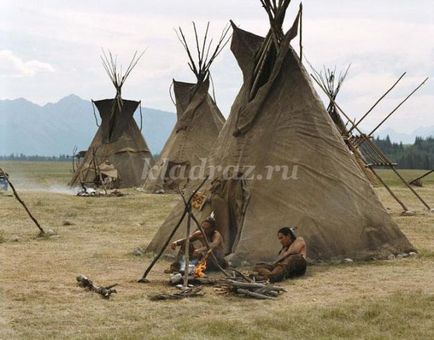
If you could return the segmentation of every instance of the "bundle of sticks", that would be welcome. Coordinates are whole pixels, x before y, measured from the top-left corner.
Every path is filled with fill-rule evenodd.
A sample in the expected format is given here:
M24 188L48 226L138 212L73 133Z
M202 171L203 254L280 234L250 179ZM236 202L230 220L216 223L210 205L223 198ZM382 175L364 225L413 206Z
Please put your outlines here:
M204 294L201 287L188 287L184 289L182 289L178 292L170 294L168 293L160 293L148 296L151 301L176 300L179 300L192 297L200 297L204 296Z
M110 298L111 294L117 293L116 289L113 288L118 284L114 284L106 287L96 285L89 279L86 276L82 275L78 275L76 279L79 286L93 292L100 294L103 298L108 299Z
M271 284L267 282L247 282L236 279L230 278L226 278L222 283L218 291L219 293L224 294L232 293L238 296L242 297L246 297L258 299L274 299L286 291L284 288L278 287Z

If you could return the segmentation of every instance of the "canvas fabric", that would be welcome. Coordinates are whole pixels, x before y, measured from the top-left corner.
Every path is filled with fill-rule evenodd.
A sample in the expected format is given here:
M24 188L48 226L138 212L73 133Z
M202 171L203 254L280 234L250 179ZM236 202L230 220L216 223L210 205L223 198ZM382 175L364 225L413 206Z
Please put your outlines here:
M174 91L176 100L177 118L177 122L160 155L160 159L154 166L149 173L151 176L146 181L144 185L145 190L155 192L161 189L167 191L174 190L187 184L190 171L195 165L200 165L202 161L207 159L211 150L214 146L215 142L224 122L224 118L214 101L208 93L209 87L209 79L199 84L194 84L174 81ZM172 166L184 166L186 179L168 179L168 173Z

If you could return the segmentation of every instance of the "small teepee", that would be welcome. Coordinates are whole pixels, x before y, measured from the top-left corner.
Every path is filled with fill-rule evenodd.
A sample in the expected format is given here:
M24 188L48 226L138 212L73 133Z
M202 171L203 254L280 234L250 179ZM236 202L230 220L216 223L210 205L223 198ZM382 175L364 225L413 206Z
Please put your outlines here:
M366 160L361 152L350 143L348 141L350 133L338 110L336 102L337 97L348 74L351 65L348 66L344 72L337 74L336 69L324 68L321 72L316 71L310 64L310 66L314 73L312 76L326 93L329 99L329 103L327 107L327 111L335 124L343 139L350 151L354 156L357 163L360 169L372 184L378 184L378 180L369 167Z
M308 74L290 43L297 36L301 10L289 32L284 33L282 27L289 0L275 1L261 0L270 20L271 29L265 38L244 31L233 25L234 30L231 48L242 70L244 83L232 107L231 113L220 134L214 150L211 165L233 169L233 176L218 172L203 194L205 201L195 212L200 220L214 211L218 227L224 238L228 255L233 264L273 260L280 246L276 236L278 229L283 226L294 225L298 227L298 233L306 240L309 260L316 261L349 258L360 260L374 257L382 258L392 254L411 251L413 247L391 218L357 164L315 90ZM149 252L159 251L184 210L176 206L147 248Z
M197 60L189 47L183 31L179 27L178 37L186 51L189 59L189 66L197 79L196 83L189 83L173 81L173 88L176 102L177 122L161 153L160 158L149 172L144 187L148 192L166 192L181 189L190 181L192 167L203 164L208 156L225 121L224 117L217 106L215 100L209 95L210 79L210 67L228 42L227 36L229 29L225 29L217 43L213 54L211 50L213 40L208 38L209 30L208 23L202 44L199 43L200 39L197 32L196 26L193 22L197 54Z
M77 167L70 185L75 186L82 184L104 185L113 188L122 188L142 185L147 173L147 166L152 160L152 155L133 116L142 102L128 100L124 100L121 95L122 88L126 80L142 56L135 53L125 73L118 69L115 57L109 52L108 56L104 52L102 57L103 65L116 90L116 95L114 99L106 99L93 102L99 112L101 119L101 124L92 142L83 159Z

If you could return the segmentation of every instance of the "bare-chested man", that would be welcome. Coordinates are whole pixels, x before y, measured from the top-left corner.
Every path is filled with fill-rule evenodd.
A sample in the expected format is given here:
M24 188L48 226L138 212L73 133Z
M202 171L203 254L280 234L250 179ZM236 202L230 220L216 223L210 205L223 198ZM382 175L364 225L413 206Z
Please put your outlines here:
M279 230L277 235L279 240L282 245L282 249L280 250L278 258L272 264L264 263L260 263L255 266L254 271L258 273L260 277L270 280L272 282L277 282L286 279L304 275L306 270L306 244L303 238L296 236L295 228L284 227Z
M224 268L227 268L227 263L224 257L224 250L223 237L217 230L215 219L209 218L200 223L207 237L210 248L217 259L220 266ZM190 259L199 261L207 257L207 270L216 270L217 268L212 256L208 256L208 250L203 235L199 229L190 235L190 248L189 253ZM185 252L185 248L186 238L175 241L171 245L171 247L174 251L177 247L181 247L174 263L172 263L169 272L176 272L180 270L181 265ZM194 242L196 241L200 241L201 246L195 249Z

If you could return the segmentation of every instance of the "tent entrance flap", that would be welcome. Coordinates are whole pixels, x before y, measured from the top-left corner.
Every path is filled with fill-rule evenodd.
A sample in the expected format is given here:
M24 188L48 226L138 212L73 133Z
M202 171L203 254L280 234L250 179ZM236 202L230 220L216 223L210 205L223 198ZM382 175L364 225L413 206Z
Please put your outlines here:
M249 199L249 195L245 181L240 179L235 179L225 180L221 179L219 180L215 180L211 188L211 202L212 210L218 212L216 219L219 230L225 241L225 250L226 254L232 253L236 249L241 236L245 212Z

